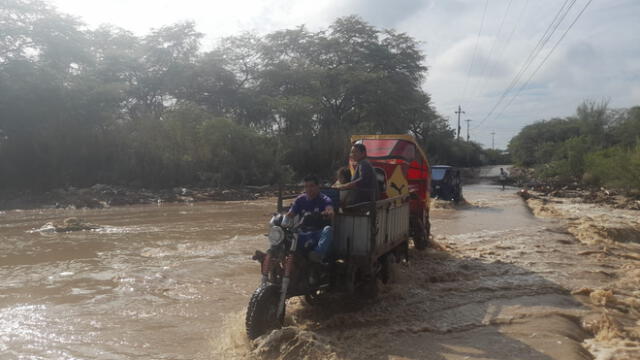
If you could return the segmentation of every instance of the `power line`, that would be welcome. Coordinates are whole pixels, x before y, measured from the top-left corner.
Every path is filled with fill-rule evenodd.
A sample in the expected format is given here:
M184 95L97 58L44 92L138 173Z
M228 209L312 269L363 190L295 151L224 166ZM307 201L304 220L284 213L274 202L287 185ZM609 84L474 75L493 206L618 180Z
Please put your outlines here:
M479 40L480 37L484 26L485 17L488 4L488 0L486 0L481 21L481 23L479 31L477 36L473 54L471 62L468 71L462 96L463 101L466 97L466 93L471 73L471 71L475 62Z
M483 78L487 68L488 63L490 62L491 56L493 53L497 40L499 37L503 27L505 20L506 19L513 0L509 0L508 4L499 26L498 30L490 48L489 55L485 60L480 74L480 78ZM475 95L475 88L474 91L471 91L472 97L474 93Z
M507 88L503 92L498 100L494 105L489 112L479 123L474 129L482 125L495 111L504 100L510 91L516 86L535 59L540 53L549 40L555 32L560 24L564 19L571 8L575 4L576 0L572 0L570 6L565 10L566 5L571 0L566 0L556 14L554 18L547 28L538 42L522 65L520 69Z
M561 18L559 18L563 11L569 0L566 0L556 14L554 18L547 28L542 36L536 45L532 50L516 75L512 80L509 85L504 91L496 103L485 117L480 122L476 127L476 128L482 125L494 112L504 100L510 91L516 86L535 59L539 54L551 37L572 6L575 4L576 0L573 0Z
M524 88L528 85L531 80L535 75L543 66L562 40L563 40L569 31L574 25L582 15L587 8L593 0L588 0L588 1L580 12L558 40L536 68L531 74L524 84L520 87L504 108L501 111L493 120L497 119L502 115Z
M518 17L515 21L514 25L511 31L508 36L504 45L499 51L499 53L496 57L496 59L500 59L508 47L515 32L521 22L524 15L529 4L529 0L526 0ZM493 77L494 72L495 74L496 67L489 67L489 74L485 77L480 89L484 88L489 78Z

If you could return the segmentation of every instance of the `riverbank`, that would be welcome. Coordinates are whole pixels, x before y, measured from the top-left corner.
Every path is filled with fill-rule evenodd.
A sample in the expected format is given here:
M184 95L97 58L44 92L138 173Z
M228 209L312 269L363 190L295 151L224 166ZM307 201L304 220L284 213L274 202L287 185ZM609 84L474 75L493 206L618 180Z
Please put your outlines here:
M154 189L115 185L97 184L90 187L82 188L74 187L60 188L45 192L25 191L15 192L11 191L0 192L0 211L19 209L25 210L32 209L97 209L115 206L168 203L190 203L206 201L249 201L278 195L278 189L276 185L254 186L219 187L193 186L183 186L165 189ZM461 168L463 184L472 184L489 181L498 185L499 173L495 173L496 166L493 173L487 173L485 168ZM283 190L283 196L299 194L302 187L292 184L286 184ZM509 169L511 165L502 165Z
M640 190L624 190L593 186L576 182L563 182L541 178L536 175L534 170L529 168L514 168L510 169L510 178L509 182L514 185L521 187L525 190L524 196L526 197L530 195L539 197L544 201L554 201L551 199L575 199L575 201L591 204L596 204L616 209L640 210Z
M97 184L88 188L81 188L71 187L40 193L27 191L23 192L0 194L0 210L25 209L35 209L39 208L48 209L78 209L85 208L89 209L128 205L171 203L189 203L205 201L232 201L255 200L260 198L277 196L278 192L277 186L251 186L222 188L206 187L178 187L170 189L151 189ZM285 195L297 193L293 186L287 186L284 191Z
M206 201L247 201L270 197L276 197L278 193L278 185L222 187L192 186L184 186L162 189L154 189L115 185L101 184L96 184L90 187L81 188L72 186L44 192L26 191L0 191L0 211L19 209L97 209L115 206L168 203L190 203ZM497 184L499 174L489 173L483 168L460 168L463 184L473 184L482 181L491 181ZM299 194L302 189L302 185L286 184L283 190L284 196ZM501 165L509 168L511 165Z

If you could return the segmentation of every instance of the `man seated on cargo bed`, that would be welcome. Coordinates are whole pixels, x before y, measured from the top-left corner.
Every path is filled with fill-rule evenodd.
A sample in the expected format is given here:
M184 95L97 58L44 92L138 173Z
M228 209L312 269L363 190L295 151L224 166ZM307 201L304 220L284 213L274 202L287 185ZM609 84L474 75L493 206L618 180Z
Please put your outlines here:
M303 250L312 249L308 255L309 259L315 262L321 262L326 256L331 247L332 235L332 229L331 222L333 218L334 212L332 201L329 197L320 192L319 181L317 177L313 176L308 176L304 178L304 193L297 197L283 221L283 225L291 224L294 216L302 216L302 222L298 239L298 249Z
M353 189L355 192L355 196L354 204L364 203L377 200L377 180L372 165L367 159L367 151L365 145L360 143L357 143L352 146L350 153L350 159L356 163L354 175L350 182L343 184L338 184L334 186L339 190Z

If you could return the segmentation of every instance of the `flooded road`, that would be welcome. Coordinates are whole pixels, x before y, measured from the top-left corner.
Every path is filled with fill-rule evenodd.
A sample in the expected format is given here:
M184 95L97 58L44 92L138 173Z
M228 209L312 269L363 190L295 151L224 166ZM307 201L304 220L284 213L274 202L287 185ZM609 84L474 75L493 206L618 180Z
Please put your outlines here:
M251 252L264 245L264 224L273 208L273 201L256 201L186 205L139 206L94 210L72 210L10 211L0 215L0 352L2 359L21 358L72 359L178 359L209 358L210 340L215 335L224 314L242 308L257 283L256 266L250 259ZM72 215L103 226L100 230L69 233L55 233L32 231L51 221L59 221Z
M455 208L439 203L432 211L432 233L445 250L411 251L411 261L396 266L396 283L382 288L380 298L366 304L345 298L334 299L320 308L306 306L296 299L290 300L285 330L260 344L249 344L244 335L244 309L259 280L257 264L249 259L254 250L267 246L262 233L275 204L273 200L185 205L137 206L95 210L8 211L0 216L0 359L214 359L246 357L380 359L590 359L594 357L582 344L592 336L582 324L593 311L570 292L576 288L606 286L618 275L612 268L619 264L580 255L587 247L567 232L560 220L535 218L515 194L513 188L501 192L497 186L479 184L463 188L469 204ZM33 231L49 221L59 221L73 215L103 227L95 231L60 233Z

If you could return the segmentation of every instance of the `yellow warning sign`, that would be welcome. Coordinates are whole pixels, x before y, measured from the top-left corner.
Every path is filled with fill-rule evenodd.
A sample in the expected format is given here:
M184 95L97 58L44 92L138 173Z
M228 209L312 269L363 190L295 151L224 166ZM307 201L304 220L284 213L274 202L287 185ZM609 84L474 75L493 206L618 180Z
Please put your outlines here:
M387 196L390 198L396 197L402 195L407 195L409 192L409 188L407 180L404 174L400 165L398 165L394 170L390 178L388 179L386 188Z

